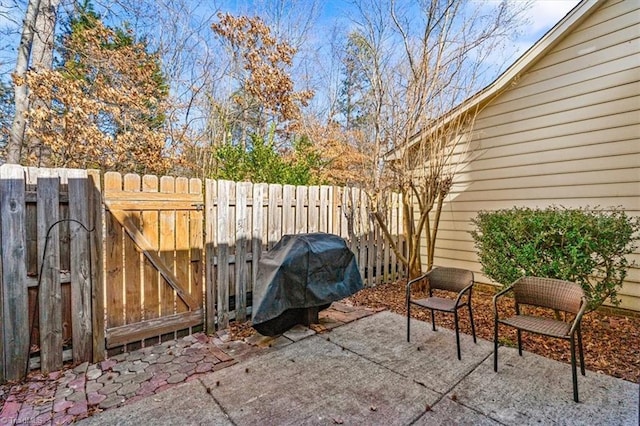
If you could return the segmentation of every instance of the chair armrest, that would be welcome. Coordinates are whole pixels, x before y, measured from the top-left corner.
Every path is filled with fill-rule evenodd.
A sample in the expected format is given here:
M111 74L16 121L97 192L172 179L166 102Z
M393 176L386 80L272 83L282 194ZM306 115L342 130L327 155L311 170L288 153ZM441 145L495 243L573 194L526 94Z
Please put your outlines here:
M503 296L510 291L512 291L513 287L514 284L512 284L508 287L503 289L497 293L493 296L493 303L494 315L496 319L498 318L497 299Z
M407 289L408 289L415 283L423 280L428 277L431 273L431 271L428 272L418 277L411 280L407 283Z
M471 300L471 291L474 284L473 280L468 286L461 290L458 294L455 302L455 306L458 306L460 300L464 294L468 292L469 294L469 298L468 300L470 304Z
M411 286L415 283L423 280L429 276L431 272L431 271L428 272L422 275L407 282L406 287L406 293L407 301L410 297Z
M570 330L569 335L572 335L575 331L576 329L579 325L582 317L586 309L588 303L586 296L583 296L581 299L582 301L580 309L576 315Z

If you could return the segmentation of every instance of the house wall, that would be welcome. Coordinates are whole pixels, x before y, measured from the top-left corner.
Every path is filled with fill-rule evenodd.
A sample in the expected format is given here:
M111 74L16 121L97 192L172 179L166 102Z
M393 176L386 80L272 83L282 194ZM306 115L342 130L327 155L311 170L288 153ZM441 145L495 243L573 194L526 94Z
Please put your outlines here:
M543 208L550 205L569 207L622 206L630 215L640 215L640 1L608 1L593 13L485 108L477 118L469 151L470 161L457 177L455 186L444 209L437 243L435 265L466 267L475 272L477 282L492 283L482 273L469 231L473 228L470 220L481 210L494 210L518 206ZM640 250L631 257L638 265L631 269L620 293L623 308L640 310Z

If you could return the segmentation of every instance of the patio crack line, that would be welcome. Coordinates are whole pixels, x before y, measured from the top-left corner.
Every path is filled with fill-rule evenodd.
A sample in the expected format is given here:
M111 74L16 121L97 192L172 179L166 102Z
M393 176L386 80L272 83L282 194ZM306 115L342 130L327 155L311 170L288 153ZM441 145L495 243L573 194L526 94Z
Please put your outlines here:
M461 379L454 383L450 388L446 390L438 400L433 404L434 406L440 402L460 384L468 375L472 373L490 357L493 356L493 351L488 354L472 367L470 371L464 375ZM501 425L507 425L492 417L488 414L484 414L473 407L468 406L463 403L457 399L451 399L454 403L458 404L480 415L488 418L497 423Z
M233 420L225 408L215 397L212 392L211 388L205 385L202 379L198 378L197 380L205 390L206 392L217 405L232 425L237 425Z
M410 377L400 372L394 370L375 360L370 358L363 354L359 353L354 350L348 348L332 341L328 339L324 339L336 346L341 348L343 351L347 351L376 365L398 376L402 377L435 393L442 396L437 400L440 401L446 394L431 388L424 383Z
M346 347L334 342L329 339L324 339L331 343L340 348L344 351L347 351L372 363L380 367L397 375L405 378L411 381L437 393L441 393L426 386L424 383L418 382L403 374L399 372L395 371L388 367L364 355Z
M411 378L408 375L395 371L388 367L364 355L337 343L329 339L325 339L330 343L366 360L384 369L404 378L433 392L440 396L438 398L431 406L432 407L436 405L440 402L457 386L470 374L474 371L491 356L493 355L493 351L488 354L473 366L468 373L464 375L461 379L454 383L451 387L444 391L444 393L431 388L424 383ZM484 416L492 420L501 425L506 425L487 414L485 414L472 407L466 405L457 400L452 401L482 416ZM409 423L413 424L419 420L426 412L421 414Z

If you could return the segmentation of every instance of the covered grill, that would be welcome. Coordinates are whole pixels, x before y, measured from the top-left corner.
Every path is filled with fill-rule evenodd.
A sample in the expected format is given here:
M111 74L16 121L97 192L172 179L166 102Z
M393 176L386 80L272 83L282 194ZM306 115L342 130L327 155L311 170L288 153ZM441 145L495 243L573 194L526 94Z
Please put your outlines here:
M317 321L318 311L326 308L333 302L349 296L362 289L362 279L358 270L354 254L347 246L345 241L338 236L324 233L312 233L308 234L286 235L269 251L264 253L260 261L253 296L252 324L255 329L263 335L273 336L282 333L298 323L309 324Z

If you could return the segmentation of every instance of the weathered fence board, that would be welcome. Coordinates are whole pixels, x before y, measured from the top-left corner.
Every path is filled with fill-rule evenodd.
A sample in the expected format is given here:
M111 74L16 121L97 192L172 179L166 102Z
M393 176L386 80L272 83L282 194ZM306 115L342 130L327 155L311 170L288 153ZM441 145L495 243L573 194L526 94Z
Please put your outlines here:
M38 292L40 336L41 360L41 369L46 373L60 369L63 365L62 354L63 347L62 324L62 292L59 274L60 266L60 251L58 242L60 238L59 228L57 227L59 216L59 177L51 169L41 169L37 187L37 216L38 254L40 277L40 284Z
M191 206L196 208L189 211L189 235L188 250L190 251L189 258L189 293L197 305L203 307L204 289L203 262L204 256L203 249L204 237L203 239L204 223L204 218L203 214L204 208L204 201L202 192L203 188L202 182L198 179L191 179L189 182L189 193L199 197L199 202Z
M235 187L234 182L221 181L217 189L217 208L216 219L217 225L216 240L214 245L217 255L217 271L215 284L217 296L217 323L219 328L227 328L229 323L229 305L230 281L229 274L230 268L229 264L230 248L229 227L230 219L230 193Z
M219 201L217 197L217 185L211 184L209 180L205 180L206 187L205 194L205 204L204 208L206 217L205 228L204 257L205 255L205 309L206 313L205 318L205 327L208 332L212 333L216 328L217 309L216 308L218 300L217 289L217 274L220 268L215 268L216 262L215 255L219 254L218 245L217 228L218 224L217 205Z
M266 241L265 228L265 218L266 220L268 210L265 210L264 198L268 190L268 184L255 184L253 190L253 199L252 236L252 246L251 250L252 256L252 270L252 278L249 283L248 291L253 292L253 284L256 282L258 270L258 266L263 248Z
M102 202L102 185L100 173L96 170L87 171L88 176L89 196L88 205L90 215L89 220L90 229L92 229L90 236L91 274L92 321L93 333L93 362L97 362L103 360L106 354L105 331L105 307L104 303L105 297L104 269L103 264L104 257L103 248L104 237L103 230L104 220Z
M0 205L2 253L3 259L1 288L2 300L2 348L4 380L20 380L26 372L29 354L29 339L28 296L25 261L26 252L25 223L25 190L24 173L22 167L11 165L2 165L0 169Z
M114 216L106 213L105 218L106 233L105 250L106 258L105 260L106 272L109 278L107 281L109 286L106 293L106 310L107 314L106 327L117 327L125 324L124 317L124 275L122 262L123 260L123 245L124 231ZM122 185L122 176L118 173L106 173L104 177L104 193L121 191Z
M267 209L268 215L267 224L268 222L267 243L268 249L271 249L278 241L283 234L282 227L282 203L283 197L282 186L278 184L273 184L268 186L268 205Z
M295 187L290 185L284 185L283 188L282 214L283 218L282 220L283 226L283 235L288 234L295 234L295 206L294 202L295 192Z
M136 237L143 238L141 233L137 230L140 226L140 213L136 211L126 212L122 211L118 211L119 215L112 209L109 210L118 223L130 237L123 240L123 246L124 298L125 303L124 316L124 323L128 324L140 322L142 319L142 312L141 305L142 301L140 287L141 283L140 254L136 247L141 241L136 241ZM140 176L135 174L126 174L124 177L124 192L131 192L139 191L141 182ZM149 251L149 245L144 248ZM135 236L131 236L132 232Z
M69 206L70 258L71 286L71 295L72 355L75 362L80 362L93 359L93 338L92 319L93 313L91 296L91 252L89 231L91 231L89 205L88 201L90 189L86 171L80 170L67 170L66 175L68 182Z
M153 264L151 260L145 257L143 260L143 274L145 278L142 283L143 287L142 293L143 303L142 315L145 320L151 320L159 317L160 313L159 308L159 302L160 298L159 294L160 276L158 270ZM158 245L159 237L159 212L156 210L145 210L141 212L142 218L142 233L146 238L148 242L148 251L156 253L159 249ZM145 175L142 179L142 196L146 196L157 193L159 189L159 181L157 176ZM154 338L149 338L148 343L152 343ZM142 207L138 204L138 208Z
M178 283L184 283L183 293L190 296L192 310L196 309L196 300L192 298L191 291L191 285L189 273L191 268L190 261L191 250L190 249L190 223L189 218L190 212L187 210L176 210L175 215L175 275ZM176 179L176 194L185 194L189 192L189 182L187 178L181 177ZM190 308L185 303L183 297L178 297L176 300L176 312L187 312Z
M160 238L159 243L159 252L162 262L166 267L166 272L173 272L175 257L174 245L175 239L175 211L171 210L162 210L159 215ZM160 294L161 316L165 316L173 314L175 300L173 291L170 287L166 275L161 278ZM175 192L175 178L170 176L162 176L160 180L160 192L164 194Z

